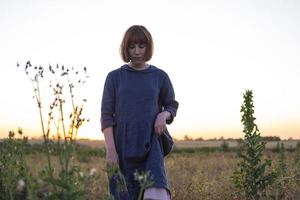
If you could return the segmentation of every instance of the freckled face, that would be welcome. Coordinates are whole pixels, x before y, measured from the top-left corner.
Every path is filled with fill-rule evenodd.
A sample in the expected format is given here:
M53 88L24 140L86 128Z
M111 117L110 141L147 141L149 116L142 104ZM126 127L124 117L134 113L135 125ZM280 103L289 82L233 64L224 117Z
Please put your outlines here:
M144 43L130 43L128 46L128 52L130 57L130 61L133 66L139 67L144 65L145 61L146 48L146 44Z

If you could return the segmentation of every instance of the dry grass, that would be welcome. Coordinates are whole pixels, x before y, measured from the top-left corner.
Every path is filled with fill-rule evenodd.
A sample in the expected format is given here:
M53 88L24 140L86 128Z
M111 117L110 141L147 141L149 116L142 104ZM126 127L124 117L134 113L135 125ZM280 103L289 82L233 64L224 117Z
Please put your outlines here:
M231 152L225 153L220 152L210 153L201 153L186 154L170 154L165 160L168 178L172 194L173 200L194 200L192 199L199 200L205 199L214 200L235 199L233 195L235 191L229 179L236 167L238 161L236 157L236 153ZM81 167L82 171L85 175L89 175L91 169L96 168L98 175L97 179L93 181L89 187L89 194L88 199L104 199L107 195L107 180L105 170L105 159L98 157L91 157L87 163L75 161ZM37 172L41 170L46 164L46 160L44 156L40 154L36 154L34 155L28 155L27 159L30 164L30 169L33 175L37 175ZM287 187L287 194L290 198L286 199L293 199L300 194L300 190L299 185L292 184ZM294 154L290 152L287 156L287 162L290 167L292 165ZM272 158L276 162L278 154L268 152L265 157ZM57 170L58 163L57 158L53 157L55 170Z
M223 143L224 141L219 140L215 140L209 141L208 140L202 141L185 141L179 140L174 142L175 149L176 148L192 148L213 147L220 147ZM104 142L103 140L96 140L80 139L76 141L78 142L77 143L81 145L86 146L93 148L103 148L105 147ZM285 147L288 148L295 148L298 141L299 142L300 140L285 140L279 142L283 142ZM278 142L276 141L268 141L266 144L266 148L270 149L275 148ZM239 143L235 140L225 140L229 147L237 147ZM33 140L29 140L29 144L34 144L38 143L40 144L44 141L37 139Z
M232 171L237 161L234 155L230 153L226 154L220 153L215 153L208 155L171 155L166 159L166 163L169 180L172 193L173 199L232 199L230 195L232 194L233 188L229 181L229 178L233 171Z
M93 180L89 186L89 192L88 199L94 200L99 199L103 199L106 195L107 197L107 183L108 185L105 169L106 163L104 158L98 157L91 157L88 162L83 162L75 161L76 165L80 166L81 169L84 176L90 176L90 173L93 168L96 169L96 177L97 177L94 181ZM40 154L31 154L33 155L28 155L26 159L27 159L29 166L31 174L36 177L38 176L38 172L46 168L47 162L46 158L44 155ZM59 167L59 162L57 157L51 157L52 162L53 164L55 177L56 176L58 175Z

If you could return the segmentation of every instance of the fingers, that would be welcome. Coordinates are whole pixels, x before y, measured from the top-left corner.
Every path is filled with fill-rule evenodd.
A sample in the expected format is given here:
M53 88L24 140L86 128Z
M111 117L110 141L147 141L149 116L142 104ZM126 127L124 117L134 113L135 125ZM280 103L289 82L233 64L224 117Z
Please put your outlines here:
M164 114L162 113L160 113L156 118L154 126L155 130L155 132L159 135L163 134L165 132L166 128L166 118Z
M118 155L115 151L107 151L106 154L106 159L107 163L112 164L119 164L119 160Z
M108 158L106 159L107 163L108 163L112 165L118 165L119 164L118 159L112 159Z
M156 125L155 128L155 132L159 135L163 134L164 133L166 129L166 125Z

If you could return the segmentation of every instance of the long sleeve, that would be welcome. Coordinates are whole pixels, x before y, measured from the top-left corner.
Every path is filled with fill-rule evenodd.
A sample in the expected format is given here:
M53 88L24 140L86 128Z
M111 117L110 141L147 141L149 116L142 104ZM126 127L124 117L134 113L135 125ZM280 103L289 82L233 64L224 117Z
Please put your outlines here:
M167 124L171 124L172 123L174 118L176 115L179 104L175 99L175 95L172 83L168 76L167 73L164 79L160 94L160 96L162 103L163 111L166 111L170 112L171 116L169 120L167 120Z
M102 131L106 128L114 125L115 123L114 115L115 113L115 89L111 73L109 73L106 78L102 97L101 110L101 129Z

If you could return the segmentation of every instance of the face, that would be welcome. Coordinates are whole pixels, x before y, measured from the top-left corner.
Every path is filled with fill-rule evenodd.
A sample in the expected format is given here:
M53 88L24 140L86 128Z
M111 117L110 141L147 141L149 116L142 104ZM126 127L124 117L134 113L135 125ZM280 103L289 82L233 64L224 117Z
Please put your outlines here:
M130 43L128 47L128 54L129 52L130 60L131 64L135 67L143 67L145 63L146 45L145 43Z

